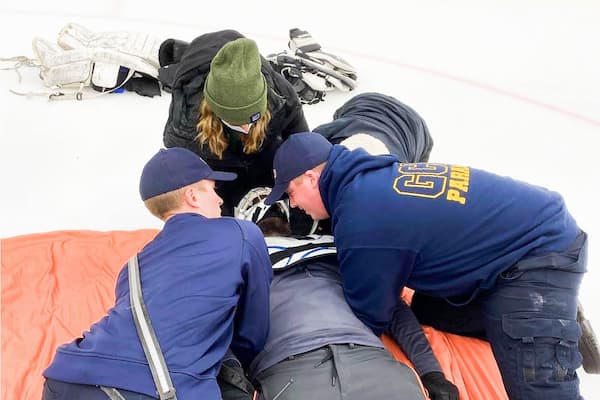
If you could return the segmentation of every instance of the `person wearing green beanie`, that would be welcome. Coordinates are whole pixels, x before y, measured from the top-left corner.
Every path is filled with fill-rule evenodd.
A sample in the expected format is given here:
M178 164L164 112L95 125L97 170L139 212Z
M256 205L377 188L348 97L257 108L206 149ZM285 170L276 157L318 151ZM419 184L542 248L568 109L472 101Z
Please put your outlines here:
M268 61L261 56L256 43L232 29L204 34L188 44L178 40L176 44L178 57L164 57L170 46L174 47L174 40L170 39L161 45L161 55L171 63L165 66L161 61L161 72L174 74L170 84L172 96L170 111L164 132L164 143L166 147L185 147L200 155L212 168L239 174L236 182L224 182L216 190L223 200L223 215L233 215L235 206L250 188L273 185L273 156L280 144L291 134L309 130L297 93L289 82L271 67Z
M234 126L248 126L260 119L267 109L267 88L265 79L262 74L260 56L255 42L246 38L241 38L226 44L217 54L211 63L211 68L206 80L204 88L204 98L214 113L223 121Z

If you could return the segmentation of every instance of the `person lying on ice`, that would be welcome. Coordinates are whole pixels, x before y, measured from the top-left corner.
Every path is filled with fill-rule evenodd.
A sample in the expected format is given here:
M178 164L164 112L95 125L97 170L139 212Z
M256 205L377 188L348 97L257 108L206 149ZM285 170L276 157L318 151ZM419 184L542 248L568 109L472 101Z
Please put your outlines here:
M316 130L333 143L342 143L346 146L364 148L374 154L384 154L393 153L403 160L409 162L426 161L434 144L425 122L419 114L411 108L393 97L378 93L364 93L352 97L334 113L332 121L319 126ZM439 369L437 362L431 353L418 324L409 329L410 338L405 339L410 342L411 338L419 338L424 354L413 356L417 366L417 370L421 376L426 376L423 380L430 393L432 399L457 396L455 387L445 380ZM224 368L228 373L219 374L219 383L225 400L250 399L253 393L247 389L250 385L241 372L241 366L236 364L234 355L230 355L224 362ZM257 203L268 194L267 189L258 188L249 192L236 207L236 216L244 219L258 221L264 215ZM291 226L294 232L307 232L304 219L298 217L292 211L289 216ZM281 234L289 235L288 222L282 219L270 219L276 222L276 230ZM263 354L256 363L254 375L267 367L272 362L268 356L266 361ZM310 231L328 232L327 221L321 221L326 223L318 226L314 225ZM365 334L370 343L377 343L378 350L382 343L373 335ZM333 292L337 293L339 285L332 284ZM355 319L349 317L350 322L362 326ZM371 391L367 397L374 398L375 392ZM294 353L294 348L284 350L291 354ZM409 315L408 320L414 323L414 317ZM287 395L292 396L297 391L289 391ZM411 346L407 345L407 352L411 352ZM406 309L399 310L399 317ZM262 211L268 209L263 204ZM384 363L390 361L386 356ZM394 387L384 389L393 391ZM271 389L267 383L267 391ZM435 372L427 375L428 371ZM324 388L317 388L318 392ZM293 276L297 275L287 272Z
M410 368L394 359L376 335L356 317L345 300L332 236L309 236L298 238L290 237L289 207L286 201L280 201L271 207L265 206L263 201L270 191L268 188L257 188L249 193L241 203L247 205L239 210L238 217L256 222L265 235L273 266L274 277L270 289L270 330L265 347L252 362L247 374L256 382L260 400L308 399L333 400L343 397L350 400L402 398L408 400L425 398L415 374ZM388 332L399 344L413 364L431 399L458 400L458 390L444 375L417 320L404 302L398 302Z

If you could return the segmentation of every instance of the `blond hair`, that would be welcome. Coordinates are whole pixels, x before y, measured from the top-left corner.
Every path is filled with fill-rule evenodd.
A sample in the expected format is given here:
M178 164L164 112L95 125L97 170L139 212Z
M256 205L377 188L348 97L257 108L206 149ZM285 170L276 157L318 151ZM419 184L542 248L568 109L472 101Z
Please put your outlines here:
M151 214L162 220L170 213L183 205L183 192L189 187L194 187L200 190L204 190L204 189L200 181L169 192L164 193L150 198L144 201L144 204Z
M214 113L206 101L202 99L199 109L199 119L196 126L198 134L195 139L201 147L207 145L210 151L220 159L222 159L223 153L226 149L229 143L224 133L222 122ZM243 152L246 154L256 153L262 145L266 136L267 127L271 117L270 113L267 109L264 114L252 126L248 134L242 135Z

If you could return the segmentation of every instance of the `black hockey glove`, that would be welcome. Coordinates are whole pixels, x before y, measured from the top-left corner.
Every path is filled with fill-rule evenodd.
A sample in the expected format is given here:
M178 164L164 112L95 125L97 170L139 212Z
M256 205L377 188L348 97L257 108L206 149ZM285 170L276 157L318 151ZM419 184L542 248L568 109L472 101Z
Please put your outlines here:
M435 371L427 373L420 377L423 384L429 393L429 398L432 400L459 400L459 395L458 388L451 382L447 380L442 372Z

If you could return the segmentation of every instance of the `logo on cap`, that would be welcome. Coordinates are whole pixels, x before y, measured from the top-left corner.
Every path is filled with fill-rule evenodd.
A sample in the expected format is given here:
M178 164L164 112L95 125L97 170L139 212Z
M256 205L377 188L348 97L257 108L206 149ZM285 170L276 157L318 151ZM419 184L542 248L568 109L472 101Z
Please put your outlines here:
M276 169L273 169L273 174L275 181L277 177L277 174Z
M256 113L251 115L250 118L250 122L253 123L257 121L261 118L261 113L259 112Z

